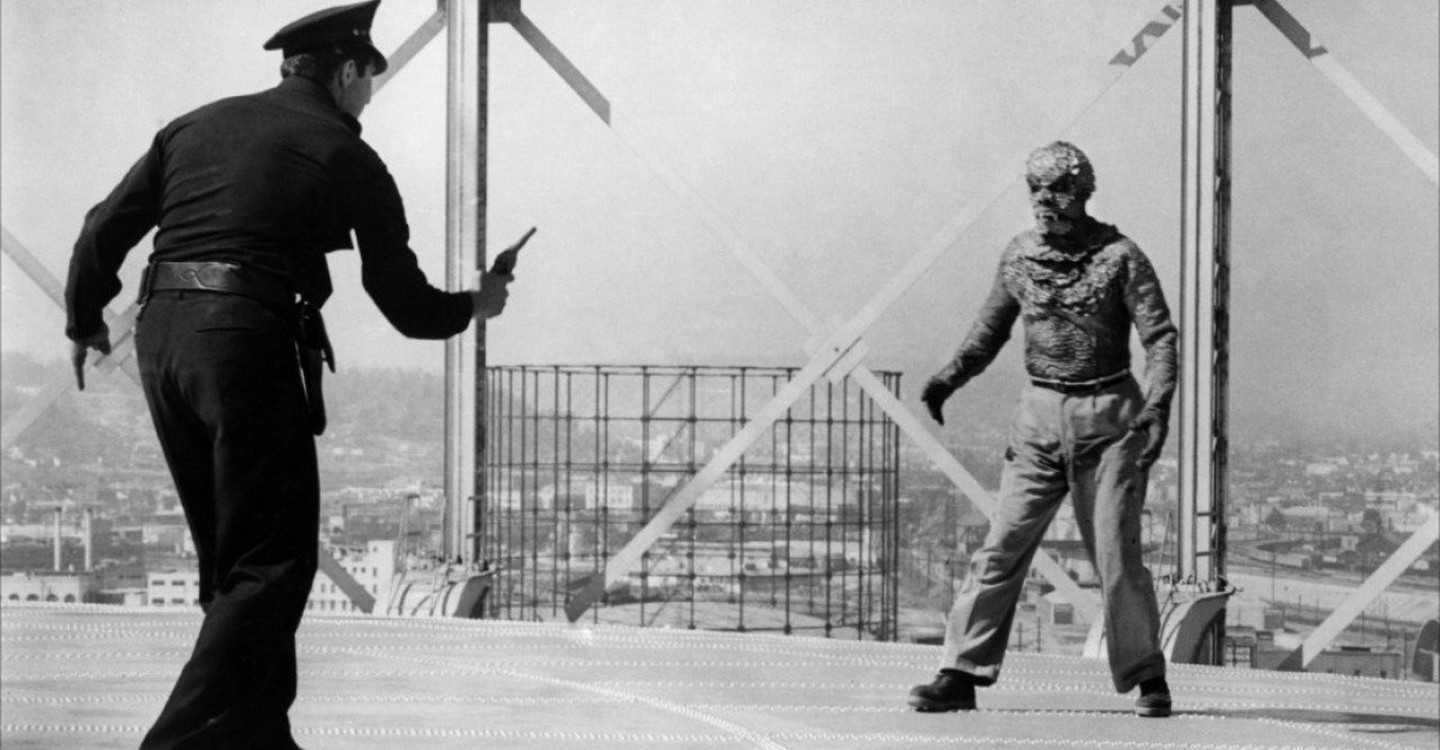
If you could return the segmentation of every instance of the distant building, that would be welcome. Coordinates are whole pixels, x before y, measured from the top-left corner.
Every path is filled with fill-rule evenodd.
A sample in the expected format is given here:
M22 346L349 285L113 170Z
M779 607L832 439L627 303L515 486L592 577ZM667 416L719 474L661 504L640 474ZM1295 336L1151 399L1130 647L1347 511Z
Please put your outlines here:
M0 576L0 598L9 601L32 601L76 603L90 600L92 576L84 573L70 573L26 571Z
M527 506L538 503L538 508L547 509L553 506L553 493L547 493L543 491L538 494L531 492L528 487L524 489L512 486L499 490L489 490L488 495L489 500L497 507L514 512L528 509ZM530 498L530 502L526 503L526 498Z
M1411 534L1421 529L1428 521L1430 512L1413 509L1407 512L1397 513L1390 517L1389 524L1394 531L1406 534Z
M1344 528L1346 524L1346 517L1344 513L1324 505L1312 505L1308 506L1295 506L1281 509L1280 512L1284 518L1286 529L1320 532L1326 532Z
M5 523L0 525L0 544L7 544L22 540L47 541L54 539L55 529L53 523ZM78 527L72 524L62 524L60 528L61 539L83 539L83 535Z
M345 541L350 544L363 544L364 540L373 539L394 539L399 533L402 510L387 504L355 504L347 503L342 506L342 515L341 524Z
M540 509L552 509L559 513L582 511L587 509L586 495L582 488L558 488L553 485L546 485L540 489L537 495Z
M141 527L141 542L147 547L160 547L173 552L192 556L196 554L193 540L190 535L188 525L182 515L165 513L156 515L144 521Z
M376 611L383 611L396 571L396 543L392 540L372 540L361 546L330 547L325 551L335 556L336 560L365 591L376 599ZM319 573L315 578L306 606L307 611L342 612L360 612L341 587L323 573Z
M634 485L627 480L613 477L610 482L600 483L590 482L584 488L585 506L591 508L597 508L603 506L613 509L635 510L639 508L639 500L636 496Z
M1418 497L1415 492L1390 491L1366 491L1363 495L1367 506L1376 508L1384 512L1403 513L1411 511L1417 505Z
M1225 633L1223 647L1223 662L1225 666L1251 668L1253 667L1257 645L1257 633L1255 628L1250 626L1227 623L1225 627Z
M148 598L148 591L143 587L107 588L94 593L95 603L134 607L142 607L146 605Z
M1342 646L1323 651L1307 666L1306 671L1320 673L1330 673L1346 675L1398 679L1402 678L1402 668L1403 658L1400 653L1361 646Z
M171 568L161 571L149 571L146 576L146 605L154 608L177 609L187 609L199 606L199 593L200 586L198 570L190 569Z
M1057 591L1052 591L1041 596L1038 603L1038 611L1039 619L1048 626L1088 625L1089 619L1084 616L1084 611L1076 608L1072 602Z

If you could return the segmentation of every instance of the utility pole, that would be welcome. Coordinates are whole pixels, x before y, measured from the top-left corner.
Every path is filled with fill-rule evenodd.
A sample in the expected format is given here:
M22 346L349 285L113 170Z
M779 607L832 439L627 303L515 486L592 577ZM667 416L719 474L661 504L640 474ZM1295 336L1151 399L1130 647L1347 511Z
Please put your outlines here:
M1270 599L1273 603L1276 598L1275 586L1276 576L1276 552L1273 545L1270 551L1271 558L1270 575Z

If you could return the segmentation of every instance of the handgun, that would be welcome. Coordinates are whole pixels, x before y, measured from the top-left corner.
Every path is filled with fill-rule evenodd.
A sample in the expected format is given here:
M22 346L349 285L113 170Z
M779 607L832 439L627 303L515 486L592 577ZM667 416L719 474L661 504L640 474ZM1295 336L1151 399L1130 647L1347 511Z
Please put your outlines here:
M536 231L536 227L531 227L517 242L501 252L496 256L490 272L494 274L513 275L519 251Z

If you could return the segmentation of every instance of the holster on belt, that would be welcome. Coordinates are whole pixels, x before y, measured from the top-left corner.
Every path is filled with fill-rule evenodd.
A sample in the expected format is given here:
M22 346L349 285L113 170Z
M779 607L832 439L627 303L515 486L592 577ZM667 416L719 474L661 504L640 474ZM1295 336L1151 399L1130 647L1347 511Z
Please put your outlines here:
M323 434L327 423L322 386L322 363L334 373L335 367L334 353L326 331L319 307L303 299L297 305L296 344L311 429L316 436Z

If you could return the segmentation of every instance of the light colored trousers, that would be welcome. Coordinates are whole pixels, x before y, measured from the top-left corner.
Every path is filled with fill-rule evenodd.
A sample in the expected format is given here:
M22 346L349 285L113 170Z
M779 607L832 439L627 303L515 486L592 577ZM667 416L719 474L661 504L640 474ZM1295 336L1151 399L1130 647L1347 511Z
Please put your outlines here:
M950 612L941 667L969 674L979 686L992 684L998 676L1025 577L1045 532L1068 491L1085 547L1098 572L1103 598L1109 663L1116 691L1127 692L1140 681L1165 675L1165 661L1159 646L1159 615L1151 575L1143 563L1139 525L1148 476L1135 465L1146 438L1143 432L1130 433L1126 427L1144 405L1139 388L1132 377L1089 394L1066 394L1032 385L1026 388L1015 411L1002 476L998 508L983 547L972 557L969 573Z

